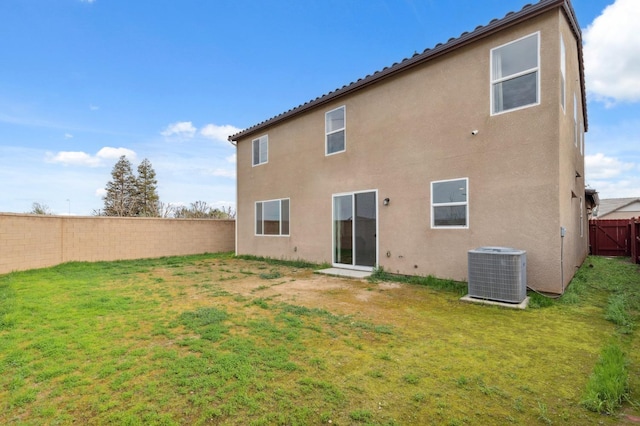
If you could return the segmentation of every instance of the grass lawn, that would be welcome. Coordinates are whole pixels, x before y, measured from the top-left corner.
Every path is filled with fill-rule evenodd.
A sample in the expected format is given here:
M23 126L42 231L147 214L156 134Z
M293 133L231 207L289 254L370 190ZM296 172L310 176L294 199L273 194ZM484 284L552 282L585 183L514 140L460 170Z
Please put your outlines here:
M532 308L522 311L459 302L466 286L450 282L444 289L413 283L390 281L382 274L374 281L357 281L316 275L311 266L235 258L230 253L121 262L76 263L0 276L0 424L237 424L242 425L373 424L378 425L631 424L626 415L640 416L633 400L640 389L640 346L635 336L640 268L618 259L588 258L564 297L556 301L535 297ZM586 409L593 373L610 346L621 350L630 381L621 384L628 396L607 415Z

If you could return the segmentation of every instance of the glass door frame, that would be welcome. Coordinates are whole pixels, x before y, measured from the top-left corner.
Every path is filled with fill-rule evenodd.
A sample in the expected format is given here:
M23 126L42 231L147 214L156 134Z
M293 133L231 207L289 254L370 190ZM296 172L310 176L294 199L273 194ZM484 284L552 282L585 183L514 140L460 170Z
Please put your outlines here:
M378 266L379 252L379 240L377 236L379 235L379 220L378 193L377 189L355 191L332 194L332 220L331 224L332 234L331 248L332 264L333 267L365 271L373 271ZM355 262L357 257L356 252L356 238L355 225L356 227L355 212L356 207L355 200L355 195L366 193L374 193L375 197L375 256L374 266L368 266L356 265ZM336 197L351 196L352 202L352 215L354 218L352 222L352 264L336 263L336 234L335 217Z

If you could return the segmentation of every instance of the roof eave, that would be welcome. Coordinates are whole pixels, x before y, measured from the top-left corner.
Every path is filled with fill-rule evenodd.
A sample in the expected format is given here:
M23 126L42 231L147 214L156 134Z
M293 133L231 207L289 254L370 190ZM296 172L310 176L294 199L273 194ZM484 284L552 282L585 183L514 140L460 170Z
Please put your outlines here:
M403 72L462 47L487 37L495 33L544 13L557 7L562 7L572 28L578 44L580 82L582 90L584 123L586 132L588 128L586 110L586 96L585 91L581 33L573 10L567 0L542 0L534 5L527 5L517 12L511 12L501 19L495 19L485 26L479 26L474 31L463 33L460 37L451 39L446 43L437 45L432 49L427 49L423 52L356 81L289 110L228 137L229 142L238 141L261 131L267 127L274 125L345 96Z
M563 0L562 7L568 20L574 34L576 40L578 55L579 73L581 92L584 126L585 133L588 131L587 102L586 93L586 86L585 81L584 66L583 49L582 34L573 8L568 0Z

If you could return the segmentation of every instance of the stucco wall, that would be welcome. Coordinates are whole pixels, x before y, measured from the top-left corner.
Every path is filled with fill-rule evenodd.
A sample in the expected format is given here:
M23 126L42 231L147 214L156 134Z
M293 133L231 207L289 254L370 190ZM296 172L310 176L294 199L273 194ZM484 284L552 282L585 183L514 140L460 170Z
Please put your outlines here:
M235 239L235 220L221 220L87 217L41 216L36 215L0 214L0 273L51 266L70 261L103 261L194 254L210 252L234 251Z
M575 181L575 170L583 171L582 158L571 148L564 149L567 123L559 124L559 28L566 30L560 10L552 10L529 21L499 32L444 56L273 126L237 142L238 191L238 253L332 262L332 195L353 191L376 190L378 195L378 264L391 272L467 280L467 251L482 246L504 246L527 250L528 284L537 290L560 293L586 253L587 239L575 236L576 209L570 197L571 189L584 191L583 181ZM496 115L490 112L490 49L539 31L541 43L541 92L539 105ZM469 229L431 229L430 182L435 181L468 177ZM255 201L290 198L290 237L255 236ZM325 157L325 112L342 105L346 106L346 152ZM251 140L263 134L269 135L269 163L251 167ZM560 235L561 225L571 229L571 233L563 242ZM576 43L567 31L565 43ZM577 72L573 67L568 79L573 79ZM391 199L388 207L382 204L384 198ZM567 68L578 65L567 60ZM576 52L567 48L568 56Z
M561 245L561 273L562 287L560 293L566 288L574 274L583 262L588 253L588 218L586 212L585 196L584 143L581 126L584 122L578 60L578 46L569 26L559 11L558 32L556 39L558 46L554 51L559 53L560 37L561 32L566 50L566 100L564 110L561 103L557 101L557 112L559 132L559 190L558 195L560 211L560 219L559 226L565 228L565 237L553 240ZM561 92L559 55L555 55L555 65L558 72L553 73L557 78L557 93ZM574 104L577 115L577 138L574 123ZM548 59L553 60L554 56Z

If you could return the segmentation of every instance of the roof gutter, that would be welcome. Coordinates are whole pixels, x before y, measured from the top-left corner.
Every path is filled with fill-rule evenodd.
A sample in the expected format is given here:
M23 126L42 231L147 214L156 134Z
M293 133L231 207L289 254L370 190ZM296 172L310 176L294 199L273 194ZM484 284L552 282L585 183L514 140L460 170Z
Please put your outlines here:
M229 142L237 141L261 131L265 128L304 113L313 108L318 107L355 92L417 66L446 54L452 51L487 37L497 32L558 7L562 7L569 21L578 43L580 80L583 102L583 113L585 125L585 131L588 130L586 111L586 96L585 92L582 50L582 39L580 30L572 8L567 0L542 0L534 5L528 5L518 12L511 12L501 19L495 19L485 26L478 26L473 32L466 32L457 38L451 38L445 44L439 43L432 49L426 49L423 53L415 55L358 80L287 111L228 137Z

